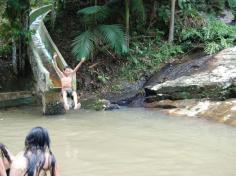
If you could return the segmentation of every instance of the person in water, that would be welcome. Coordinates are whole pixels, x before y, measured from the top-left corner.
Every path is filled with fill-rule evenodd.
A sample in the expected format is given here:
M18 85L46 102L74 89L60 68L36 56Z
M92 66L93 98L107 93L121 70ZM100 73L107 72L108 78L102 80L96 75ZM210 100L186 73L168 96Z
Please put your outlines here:
M69 67L65 67L63 72L59 69L57 65L57 61L56 61L58 56L57 53L54 53L53 60L54 60L53 62L58 73L61 79L62 88L62 92L64 104L64 108L67 110L69 110L69 104L68 106L67 96L72 96L74 101L74 109L79 109L81 105L82 104L78 103L78 97L76 91L77 90L73 90L72 85L72 83L73 75L76 74L76 73L81 66L85 60L85 58L82 58L80 62L73 70Z
M25 139L25 147L24 151L23 151L16 155L16 156L11 165L10 172L10 176L46 176L49 171L51 176L60 176L57 163L55 158L50 148L50 138L48 133L46 129L41 127L34 127L28 134Z
M9 176L9 173L12 161L13 161L14 156L12 155L11 154L5 145L0 143L0 176Z

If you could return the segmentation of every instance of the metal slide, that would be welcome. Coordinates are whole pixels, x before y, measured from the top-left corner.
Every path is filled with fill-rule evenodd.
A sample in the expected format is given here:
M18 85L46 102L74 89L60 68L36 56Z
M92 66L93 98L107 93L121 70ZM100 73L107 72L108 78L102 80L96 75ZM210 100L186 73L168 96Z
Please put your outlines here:
M47 5L34 10L30 14L30 29L33 31L29 45L29 49L28 52L32 69L33 71L35 82L35 88L38 96L41 98L43 107L42 111L46 115L51 115L65 113L61 96L61 82L59 76L54 67L52 63L52 57L54 52L58 53L59 59L57 61L59 69L63 69L67 64L56 46L52 40L45 26L44 21L45 17L50 13L52 5ZM76 78L73 78L73 87L76 91Z

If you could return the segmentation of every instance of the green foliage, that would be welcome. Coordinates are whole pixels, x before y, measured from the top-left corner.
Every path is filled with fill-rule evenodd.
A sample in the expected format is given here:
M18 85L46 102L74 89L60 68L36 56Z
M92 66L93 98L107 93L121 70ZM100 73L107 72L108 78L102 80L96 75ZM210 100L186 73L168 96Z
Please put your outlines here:
M236 0L228 0L228 5L229 3L230 8L235 8L236 6Z
M213 54L220 50L221 48L219 44L213 41L209 43L206 43L206 45L204 49L205 52L209 54Z
M196 29L198 28L184 28L181 32L181 41L187 43L190 47L202 46L207 54L213 54L225 48L232 46L236 36L236 27L234 26L227 25L220 21L211 19L207 25L202 28Z
M169 20L171 13L170 6L166 5L161 5L159 8L157 14L158 12L158 18L159 16L160 20L167 24L169 21Z
M14 22L10 24L9 21L4 19L0 23L0 55L6 55L10 53L11 51L11 49L12 39L16 40L15 41L21 38L24 38L24 41L25 43L28 42L33 31L28 30L23 28L19 23L15 22Z
M110 12L109 8L106 6L91 6L93 7L88 7L81 10L77 13L83 14L82 20L84 24L86 30L80 34L80 35L75 38L73 44L72 43L73 48L72 52L78 60L84 57L88 58L95 54L97 50L103 51L104 49L107 50L107 46L114 50L114 52L118 54L122 54L127 52L127 48L125 40L125 36L121 26L119 25L114 24L110 25L100 24L100 23L105 21L109 16L109 12Z
M181 38L183 41L188 40L194 41L194 42L198 41L198 40L203 38L203 36L200 30L196 28L184 28L183 30L182 28Z
M0 56L2 56L6 55L10 53L11 49L10 45L9 45L6 43L0 43Z
M192 1L192 2L189 0L178 0L178 5L180 9L188 9L192 8L192 6L195 1Z
M75 38L73 43L72 45L73 47L72 52L78 60L79 59L84 57L89 58L93 51L94 51L96 40L96 38L93 31L87 30Z
M222 37L234 37L235 35L235 27L228 25L227 25L224 23L218 20L210 20L207 26L203 28L204 37L208 40L212 40Z
M23 28L23 26L17 22L12 22L11 24L7 21L2 21L2 23L0 25L0 38L6 42L8 42L10 43L12 39L16 40L23 37L25 38L25 42L27 42L30 38L31 35L33 31L31 31L27 29Z
M155 56L154 57L154 58L153 62L157 64L159 64L165 61L170 58L183 53L183 49L181 45L178 45L166 43L164 44L160 47L158 52L151 55Z
M114 84L116 85L112 85L111 89L113 93L114 92L120 92L122 89L122 85L118 84Z
M209 54L213 54L225 48L227 48L233 46L233 43L236 37L236 27L227 25L220 21L213 21L211 22L210 22L208 27L203 28L204 40L205 44L205 52Z
M189 5L179 11L179 15L176 17L176 21L177 27L178 29L178 27L182 29L183 28L187 28L191 27L196 28L202 28L202 26L204 26L206 22L205 18L192 4L190 5Z
M144 21L146 20L146 12L143 0L130 0L131 11L134 15L135 14L136 17L141 17L141 20Z
M120 72L121 76L132 81L134 79L139 79L143 74L145 75L149 75L155 71L159 66L162 62L163 63L176 56L183 53L183 49L181 45L170 44L168 43L163 43L163 41L160 41L155 39L153 40L149 40L141 42L138 42L132 43L129 56L128 55L129 64L124 66L123 67Z
M74 41L72 45L73 46L73 50L72 51L78 60L83 57L88 58L95 52L95 48L102 49L101 46L103 46L106 44L111 48L118 54L122 54L127 52L127 48L125 44L125 40L123 31L119 25L99 25L92 30L88 30L82 33L74 39Z
M209 17L207 21L207 15L204 16L197 8L197 1L183 0L178 0L178 4L180 8L180 13L177 17L176 22L177 26L176 27L177 41L184 44L186 49L191 49L195 47L202 47L207 54L213 54L225 48L232 46L236 35L235 27L227 25L222 22L214 18L214 13L208 14ZM224 9L224 5L227 0L214 0L210 1L204 0L204 3L206 6L213 7L216 9Z
M127 52L127 48L125 42L124 34L122 30L121 26L117 25L99 25L98 28L99 33L100 31L100 36L103 36L103 41L111 46L112 50L113 48L115 52L119 54L125 53Z
M0 0L0 22L2 17L4 10L5 12L6 5L6 1L2 0Z
M110 9L106 6L105 5L103 6L95 6L87 7L78 11L78 14L82 14L83 15L82 20L86 25L89 24L93 24L97 22L102 22L108 18L110 13Z
M49 5L47 4L53 3L52 0L30 0L30 3L32 7L39 7L45 5Z
M212 0L210 3L212 7L217 9L221 10L225 9L225 4L226 0Z
M109 80L110 79L109 76L106 75L102 73L103 74L99 74L98 76L98 80L102 82L104 84L106 84Z
M26 15L29 10L29 1L27 0L8 0L6 4L6 8L4 14L4 19L1 21L0 26L0 36L3 41L4 39L4 42L9 43L13 40L11 39L17 40L21 38L21 39L25 38L24 39L26 43L29 39L32 32L33 31L28 30L27 24L26 26L27 21L23 20L21 20L27 16L28 15Z

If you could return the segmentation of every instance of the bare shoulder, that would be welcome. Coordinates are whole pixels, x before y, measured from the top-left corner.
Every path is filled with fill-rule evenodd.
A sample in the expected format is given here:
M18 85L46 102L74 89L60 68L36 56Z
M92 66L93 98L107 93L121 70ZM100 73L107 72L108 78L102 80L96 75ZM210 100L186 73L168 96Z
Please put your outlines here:
M23 151L19 153L14 157L12 164L12 168L13 167L16 169L26 169L27 165L27 160L24 155L24 152Z
M21 152L17 154L13 160L12 163L10 170L10 176L21 176L25 175L26 170L27 166L27 161L25 157L24 156L24 152Z

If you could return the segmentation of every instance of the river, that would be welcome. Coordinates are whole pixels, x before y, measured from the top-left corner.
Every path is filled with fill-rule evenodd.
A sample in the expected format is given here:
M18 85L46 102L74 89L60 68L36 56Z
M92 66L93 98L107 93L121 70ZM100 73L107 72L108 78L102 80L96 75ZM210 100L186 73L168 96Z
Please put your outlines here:
M111 112L96 112L83 110L79 112L70 112L64 115L47 118L40 115L40 109L36 107L27 107L23 108L0 111L0 141L5 144L15 153L23 149L25 136L32 127L41 126L48 128L52 142L52 149L59 163L61 172L63 176L236 176L236 128L201 119L182 117L171 117L163 114L155 110L135 109L129 108Z

